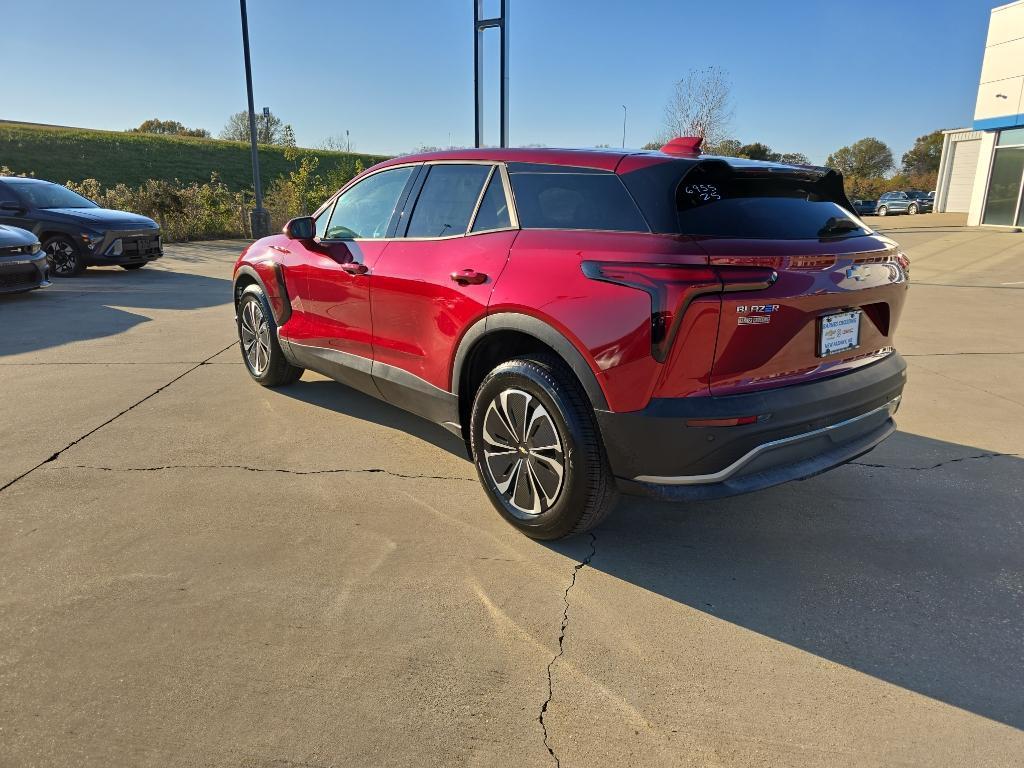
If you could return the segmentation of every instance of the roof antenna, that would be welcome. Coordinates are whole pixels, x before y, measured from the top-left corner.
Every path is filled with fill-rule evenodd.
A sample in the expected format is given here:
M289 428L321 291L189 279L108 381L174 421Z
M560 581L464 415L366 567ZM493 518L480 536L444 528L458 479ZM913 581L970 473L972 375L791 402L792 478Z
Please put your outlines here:
M700 154L701 146L703 142L703 138L698 136L696 137L678 137L671 140L661 147L660 152L672 155L696 155Z

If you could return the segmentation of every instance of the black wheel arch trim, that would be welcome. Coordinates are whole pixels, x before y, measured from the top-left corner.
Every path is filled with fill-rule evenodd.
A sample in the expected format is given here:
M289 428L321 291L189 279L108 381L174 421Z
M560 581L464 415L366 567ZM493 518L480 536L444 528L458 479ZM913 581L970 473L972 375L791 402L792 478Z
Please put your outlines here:
M532 336L551 348L568 364L582 385L594 408L608 410L607 400L595 374L578 348L559 331L547 323L533 316L514 312L500 312L487 315L474 323L464 334L459 344L453 363L451 386L452 392L461 400L464 393L460 392L463 368L472 350L489 335L498 331L513 330Z
M284 324L291 317L291 302L284 279L283 266L277 262L271 263L275 278L276 287L281 300L281 313L275 313L274 320L278 327ZM257 271L251 265L242 265L235 273L232 283L232 294L236 307L239 296L237 287L239 280L243 275L252 278L260 287L269 300L271 295L264 281Z

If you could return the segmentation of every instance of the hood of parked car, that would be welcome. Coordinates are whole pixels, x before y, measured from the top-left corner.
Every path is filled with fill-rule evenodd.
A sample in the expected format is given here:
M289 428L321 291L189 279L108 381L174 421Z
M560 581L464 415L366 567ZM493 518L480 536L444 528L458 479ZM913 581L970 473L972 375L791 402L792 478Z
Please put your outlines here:
M17 246L32 245L38 241L36 235L24 229L4 225L0 225L0 248L19 247Z
M151 228L157 228L157 224L150 218L129 212L100 208L49 208L40 212L57 220L74 221L96 229L109 230Z

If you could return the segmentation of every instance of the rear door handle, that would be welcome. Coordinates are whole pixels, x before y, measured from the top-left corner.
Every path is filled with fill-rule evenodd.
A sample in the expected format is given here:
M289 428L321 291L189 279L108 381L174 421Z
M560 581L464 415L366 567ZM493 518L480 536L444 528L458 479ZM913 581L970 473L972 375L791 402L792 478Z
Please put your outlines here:
M470 268L451 273L450 278L455 282L461 285L480 284L484 283L488 277L485 273L478 272Z
M364 264L356 262L346 262L341 264L341 268L347 273L351 275L361 275L365 274L370 270Z

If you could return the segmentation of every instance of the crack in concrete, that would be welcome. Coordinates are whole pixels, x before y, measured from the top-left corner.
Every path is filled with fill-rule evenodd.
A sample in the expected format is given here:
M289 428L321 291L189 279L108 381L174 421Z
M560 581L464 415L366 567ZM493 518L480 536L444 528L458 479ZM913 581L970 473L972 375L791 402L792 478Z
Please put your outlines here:
M74 440L53 454L0 487L0 492L4 491L48 463L55 461L65 452L150 399L199 368L207 364L216 357L236 345L238 341L233 342L212 355L196 364L150 393Z
M549 734L545 720L545 716L553 698L553 668L555 664L564 654L564 642L569 620L569 594L575 585L578 573L581 569L590 564L596 553L596 535L590 531L591 549L588 555L574 566L570 583L566 588L563 597L565 607L563 613L558 641L558 651L549 663L547 667L548 695L541 708L538 719L542 729L544 745L555 763L556 768L560 768L561 763L549 741Z
M74 468L110 472L154 472L183 469L232 469L253 472L281 473L301 476L334 474L357 473L383 474L402 479L431 479L470 482L474 483L479 482L474 478L467 478L455 476L448 476L398 473L381 468L335 468L316 470L296 470L281 468L226 464L175 464L169 465L142 467L113 467L90 465L74 465Z
M1020 458L1023 454L1011 453L987 452L980 454L961 457L945 460L929 466L919 467L901 467L885 464L861 462L857 461L848 462L852 465L873 468L879 468L912 471L928 471L936 469L952 464L965 461L980 460L1002 457Z

